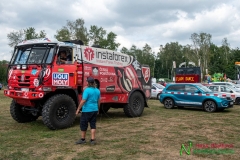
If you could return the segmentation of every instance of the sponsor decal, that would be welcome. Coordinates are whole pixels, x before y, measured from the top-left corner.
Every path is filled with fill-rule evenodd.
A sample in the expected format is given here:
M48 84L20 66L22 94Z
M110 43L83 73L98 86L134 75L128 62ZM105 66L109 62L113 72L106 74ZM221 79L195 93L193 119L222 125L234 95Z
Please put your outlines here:
M111 76L110 77L106 77L102 78L101 76L100 81L101 82L106 82L110 83L114 82L115 78Z
M43 97L43 93L39 93L38 97L39 95L39 98L41 98Z
M23 73L21 76L21 80L20 78L21 82L24 82L25 78L25 75Z
M33 75L37 75L35 74L39 71L36 69L32 69L31 74Z
M83 60L88 61L88 62L100 65L107 66L122 66L120 67L128 66L132 63L133 57L128 55L113 51L104 49L94 49L90 47L82 47L84 55L83 58Z
M114 92L115 90L115 86L108 86L107 88L106 86L106 91L109 92Z
M118 96L114 96L112 99L112 100L117 101L118 101Z
M84 66L84 70L91 70L91 67L88 66Z
M115 76L116 75L115 72L109 72L108 68L106 68L100 67L99 69L100 73L98 74L106 76L110 75Z
M64 72L64 69L63 68L59 68L58 71L59 72Z
M147 84L150 78L150 68L148 67L142 67L142 73L145 81Z
M27 97L28 96L28 92L24 92L24 97Z
M47 68L44 72L44 76L42 77L48 78L51 72L50 68Z
M91 61L94 57L94 52L92 48L87 47L86 49L85 47L84 54L85 58L89 61Z
M55 86L68 86L69 84L69 74L67 73L52 73L52 85Z
M35 87L38 87L39 85L39 80L38 79L34 79L33 83Z
M107 78L107 82L114 82L115 80L116 79L112 76L111 76Z
M140 64L136 59L132 64L135 70L141 70L140 65Z
M90 76L90 73L88 72L84 72L85 74L85 76Z
M118 83L121 90L125 93L130 92L132 89L132 84L130 80L126 77L124 71L121 71L120 68L117 72L118 76Z
M12 74L13 70L13 69L10 69L8 74L8 78L9 80Z
M107 82L108 78L100 78L100 82Z
M94 76L98 76L99 74L99 72L98 67L92 67L92 73Z

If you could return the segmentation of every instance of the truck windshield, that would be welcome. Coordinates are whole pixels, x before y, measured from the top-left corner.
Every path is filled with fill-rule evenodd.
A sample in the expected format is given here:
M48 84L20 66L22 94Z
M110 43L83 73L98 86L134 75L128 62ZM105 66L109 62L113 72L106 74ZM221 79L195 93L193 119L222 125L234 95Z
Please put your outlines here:
M36 64L47 63L51 63L54 53L54 45L40 44L38 45L33 45L21 46L17 47L13 55L13 57L11 61L11 64Z

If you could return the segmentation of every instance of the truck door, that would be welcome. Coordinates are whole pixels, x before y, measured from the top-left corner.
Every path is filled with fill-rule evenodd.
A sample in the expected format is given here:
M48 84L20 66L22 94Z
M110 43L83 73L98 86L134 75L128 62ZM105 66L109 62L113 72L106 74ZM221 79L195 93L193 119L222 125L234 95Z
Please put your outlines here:
M76 65L74 65L73 53L73 49L68 47L60 47L57 56L58 56L56 62L56 63L52 70L52 84L53 86L62 87L72 87L76 85ZM63 56L65 57L60 57ZM63 55L64 54L66 55Z

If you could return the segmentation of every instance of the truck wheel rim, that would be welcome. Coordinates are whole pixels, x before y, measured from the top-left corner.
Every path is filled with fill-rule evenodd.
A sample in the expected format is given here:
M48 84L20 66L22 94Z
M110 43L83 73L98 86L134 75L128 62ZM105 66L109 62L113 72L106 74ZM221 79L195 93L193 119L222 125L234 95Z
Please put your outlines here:
M67 117L69 113L68 107L64 105L63 105L59 106L59 108L57 110L57 117L56 117L58 121L63 121L66 117L67 119Z
M138 110L141 106L141 104L139 100L140 99L135 98L137 99L134 99L133 104L133 108L134 110Z

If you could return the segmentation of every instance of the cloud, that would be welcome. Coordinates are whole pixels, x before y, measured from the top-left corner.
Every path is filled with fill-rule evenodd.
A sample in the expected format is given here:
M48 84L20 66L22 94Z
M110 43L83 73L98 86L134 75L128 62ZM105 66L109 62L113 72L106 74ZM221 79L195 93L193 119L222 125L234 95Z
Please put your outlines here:
M134 45L141 49L146 44L152 47L155 52L158 52L160 45L164 45L171 42L178 42L183 45L192 44L190 37L192 33L197 33L204 32L212 35L212 42L217 45L221 45L222 39L226 37L232 48L239 47L240 24L240 11L237 9L240 8L240 2L236 0L229 1L221 0L213 0L209 1L197 0L183 0L179 1L173 0L164 1L160 0L151 1L141 0L124 1L116 0L115 1L109 0L87 0L89 1L81 0L66 1L64 0L21 1L11 0L2 0L0 3L0 49L0 60L5 59L9 60L12 48L8 46L7 34L13 31L17 31L30 27L34 27L36 31L45 30L48 37L53 38L57 31L66 25L67 20L74 21L79 18L84 19L86 27L89 29L91 25L96 25L105 29L108 33L111 31L117 34L117 40L121 45L119 49L123 46L129 48Z

